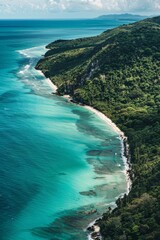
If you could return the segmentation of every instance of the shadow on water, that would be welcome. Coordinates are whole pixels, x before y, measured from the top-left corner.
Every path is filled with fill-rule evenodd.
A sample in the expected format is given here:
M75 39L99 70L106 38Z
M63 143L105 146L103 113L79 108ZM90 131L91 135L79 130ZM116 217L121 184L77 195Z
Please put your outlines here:
M82 230L91 222L95 219L101 216L101 215L107 208L110 204L109 203L119 195L119 193L123 191L123 187L121 188L120 184L117 183L117 180L112 180L111 182L107 182L107 177L113 175L122 171L123 167L118 163L121 163L120 145L117 136L111 136L107 139L108 135L102 130L91 123L92 117L93 117L91 113L84 110L77 110L73 109L72 112L80 117L76 124L79 131L89 135L93 136L102 140L99 146L95 149L89 150L86 154L87 156L86 161L93 166L95 173L97 173L96 180L103 180L107 183L103 184L98 184L91 189L87 191L82 192L78 193L85 197L94 198L101 197L101 202L99 203L81 207L81 208L63 212L59 214L60 216L50 224L48 226L38 227L31 230L32 234L39 237L50 240L76 240L74 239L82 240L86 239L87 235L86 231ZM120 154L115 154L117 152Z
M95 122L96 120L95 116L96 117L97 117L95 114L81 107L81 108L72 110L73 114L75 114L79 116L79 119L76 124L79 131L91 136L92 136L101 140L103 140L103 144L106 145L110 145L112 141L117 143L117 141L115 141L118 135L109 129L111 128L109 126L108 129L102 125L99 121L96 126ZM103 121L101 122L104 124L103 122ZM98 121L98 118L97 119ZM99 124L100 123L100 126Z
M86 198L87 197L95 199L95 198L100 197L101 201L97 203L95 203L75 209L70 210L59 213L59 217L52 222L52 223L47 226L42 226L34 228L30 230L32 234L41 238L52 240L63 240L61 239L70 240L76 240L74 239L82 240L87 239L87 233L85 229L89 223L98 218L107 210L109 206L113 207L116 205L112 201L124 190L120 183L113 179L112 181L107 183L103 184L99 184L95 186L91 189L83 192L79 192L79 194ZM102 172L98 174L97 180L103 179L107 182L106 171L104 167L105 177ZM108 172L111 176L112 173L109 168Z
M45 227L39 227L32 229L31 230L32 234L45 239L52 240L63 240L61 239L70 240L76 240L74 239L82 240L86 239L87 235L87 233L85 230L87 224L100 216L101 212L97 212L96 207L95 205L87 205L89 206L82 207L76 210L66 211L61 213L61 216L56 219L49 225Z
M15 102L18 100L16 99L19 94L19 91L14 91L16 90L12 91L7 91L1 94L0 97L0 102L7 103L11 102Z
M35 184L29 184L24 187L25 186L19 186L21 185L15 187L13 183L13 186L9 186L4 188L2 184L1 186L0 195L0 207L1 211L0 226L0 240L4 240L8 239L7 236L10 232L12 224L21 211L33 198L39 191L39 187ZM2 178L2 173L1 176Z
M121 182L117 184L117 179L113 179L108 182L108 177L112 176L120 171L121 171L120 167L116 166L115 162L110 160L107 161L106 158L109 157L111 152L103 149L104 150L92 150L87 152L88 158L85 160L94 167L94 170L98 175L94 178L98 181L97 184L87 191L80 192L78 193L84 197L96 199L98 198L102 199L97 203L95 203L75 209L59 213L59 217L52 222L52 223L47 226L39 227L34 228L30 230L32 234L41 238L52 240L63 240L61 239L70 240L76 240L74 239L82 240L87 239L87 233L85 229L89 223L98 218L102 215L102 213L106 211L109 206L113 207L115 204L111 202L123 191L123 186L121 186ZM97 180L104 180L105 184L102 184ZM65 175L64 173L61 174Z

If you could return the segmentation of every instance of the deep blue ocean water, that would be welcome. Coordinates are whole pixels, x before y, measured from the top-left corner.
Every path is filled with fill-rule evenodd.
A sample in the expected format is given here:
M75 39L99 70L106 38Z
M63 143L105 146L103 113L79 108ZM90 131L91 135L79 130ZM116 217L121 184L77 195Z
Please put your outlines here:
M46 51L44 46L57 39L68 39L96 35L107 29L123 24L125 22L89 20L83 21L12 21L0 21L0 103L0 211L0 240L34 240L47 239L62 240L85 239L86 233L82 230L90 221L98 217L117 196L126 191L126 179L124 173L124 165L121 154L121 144L118 136L113 129L92 113L82 107L71 104L62 98L51 94L52 90L45 79L34 67L36 63ZM86 211L90 211L96 208L98 213L86 215ZM92 189L92 194L85 194Z

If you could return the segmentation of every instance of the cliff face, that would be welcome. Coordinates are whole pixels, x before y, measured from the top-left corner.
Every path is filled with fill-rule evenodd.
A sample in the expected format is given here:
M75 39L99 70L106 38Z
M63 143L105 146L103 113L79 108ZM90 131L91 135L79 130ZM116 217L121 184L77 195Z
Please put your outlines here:
M59 94L69 94L73 97L75 101L91 105L111 117L114 122L123 130L128 137L130 146L130 150L134 176L133 186L129 196L117 201L118 208L111 212L106 213L100 223L104 239L160 239L160 143L160 58L160 16L155 18L147 19L140 22L128 25L124 25L115 29L107 31L96 37L72 40L59 40L48 45L49 50L43 59L39 61L36 68L39 69L57 85Z

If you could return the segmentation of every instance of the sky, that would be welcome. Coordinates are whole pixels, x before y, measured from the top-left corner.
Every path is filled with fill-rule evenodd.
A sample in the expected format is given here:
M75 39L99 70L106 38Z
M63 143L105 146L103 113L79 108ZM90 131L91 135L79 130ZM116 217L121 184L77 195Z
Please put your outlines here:
M19 19L35 19L33 18L40 19L58 19L87 18L91 18L99 16L104 14L123 13L134 13L144 15L160 15L160 0L0 0L0 19L12 19L10 18Z

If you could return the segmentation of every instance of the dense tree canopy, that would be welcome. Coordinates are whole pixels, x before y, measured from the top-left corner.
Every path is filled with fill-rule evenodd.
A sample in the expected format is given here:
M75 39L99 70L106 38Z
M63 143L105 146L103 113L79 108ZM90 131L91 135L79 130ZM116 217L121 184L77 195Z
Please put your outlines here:
M93 106L107 115L123 130L128 137L130 148L132 167L132 173L134 176L132 189L129 194L122 199L117 199L117 208L112 211L104 214L103 219L99 222L102 234L105 240L117 239L138 240L160 240L160 17L155 18L147 19L137 23L126 25L107 31L96 37L73 40L59 40L47 46L50 49L46 54L45 58L38 63L37 67L58 86L58 92L61 94L69 94L73 97L74 101L79 102Z

